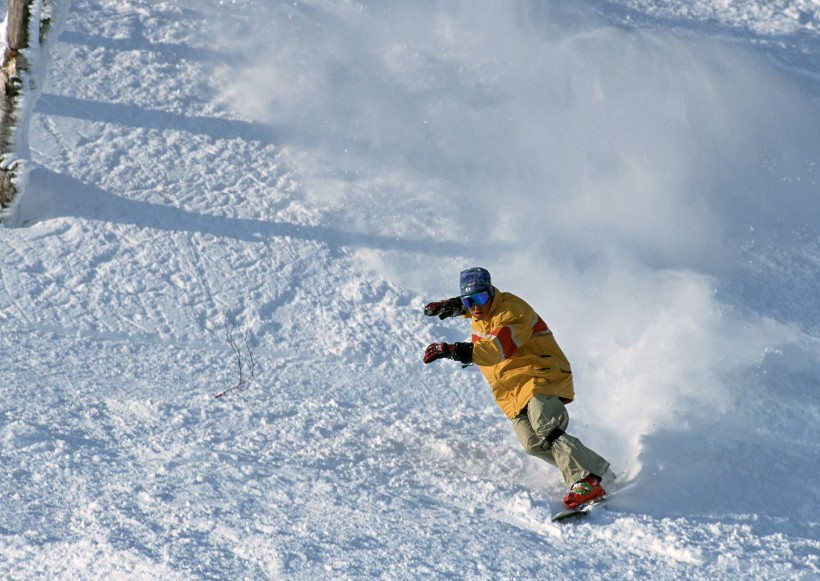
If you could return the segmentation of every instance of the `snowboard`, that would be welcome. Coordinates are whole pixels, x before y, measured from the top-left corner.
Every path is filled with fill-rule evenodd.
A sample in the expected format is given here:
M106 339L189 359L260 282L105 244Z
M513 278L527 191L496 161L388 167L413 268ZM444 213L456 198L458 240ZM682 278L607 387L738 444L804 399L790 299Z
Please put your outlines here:
M569 520L574 520L587 514L594 509L608 502L614 496L620 494L634 485L634 481L630 481L624 482L625 475L618 477L617 484L612 482L615 478L606 483L607 493L603 497L591 502L572 509L568 508L561 500L550 500L551 522L559 522Z
M559 522L584 516L585 515L595 508L605 503L609 499L608 495L591 502L584 504L572 509L565 506L562 501L558 501L561 507L556 510L552 511L551 522Z

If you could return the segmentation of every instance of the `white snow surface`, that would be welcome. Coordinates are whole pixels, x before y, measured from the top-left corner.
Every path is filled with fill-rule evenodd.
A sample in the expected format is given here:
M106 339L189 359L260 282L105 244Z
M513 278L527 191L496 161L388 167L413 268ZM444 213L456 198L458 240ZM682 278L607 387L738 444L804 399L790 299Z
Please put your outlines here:
M816 579L820 574L820 230L820 9L817 2L545 1L162 0L73 0L30 126L32 169L15 227L0 228L0 577L4 579L287 579L428 578L523 579L572 578ZM572 433L610 460L627 488L581 522L550 524L548 500L564 494L558 471L524 454L478 371L443 360L425 367L420 356L429 341L466 339L467 322L422 317L424 302L456 295L461 268L488 267L497 286L526 298L550 325L574 366L577 400L569 406ZM256 365L252 384L216 399L240 377L225 331L247 336Z

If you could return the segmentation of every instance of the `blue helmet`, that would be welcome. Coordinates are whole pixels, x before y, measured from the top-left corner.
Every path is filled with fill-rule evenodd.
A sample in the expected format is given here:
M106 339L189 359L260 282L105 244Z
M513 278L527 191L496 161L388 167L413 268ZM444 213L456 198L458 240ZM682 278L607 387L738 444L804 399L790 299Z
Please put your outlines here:
M490 274L485 268L475 267L460 272L460 292L461 296L467 296L486 291L491 295L493 294L493 288Z

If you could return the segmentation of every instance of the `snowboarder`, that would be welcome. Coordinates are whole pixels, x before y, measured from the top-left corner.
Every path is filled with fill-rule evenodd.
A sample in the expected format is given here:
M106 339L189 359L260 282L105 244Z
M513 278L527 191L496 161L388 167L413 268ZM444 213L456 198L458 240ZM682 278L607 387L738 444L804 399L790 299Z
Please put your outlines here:
M574 508L604 497L605 491L601 484L602 477L610 478L609 463L566 432L569 420L565 405L574 399L574 390L570 365L545 322L525 301L511 293L500 291L492 285L490 273L482 268L471 268L460 272L460 296L428 304L424 309L425 315L443 318L461 316L472 319L472 342L450 344L442 342L432 343L426 349L423 359L425 364L444 358L477 365L492 388L496 402L511 421L516 435L526 452L558 467L569 489L563 500L567 507Z

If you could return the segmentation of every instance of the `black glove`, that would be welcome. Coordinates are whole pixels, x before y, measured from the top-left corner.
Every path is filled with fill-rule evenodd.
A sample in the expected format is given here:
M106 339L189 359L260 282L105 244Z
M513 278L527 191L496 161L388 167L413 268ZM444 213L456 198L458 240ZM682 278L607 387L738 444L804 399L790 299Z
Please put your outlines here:
M472 361L473 344L464 342L459 343L449 344L443 342L431 343L426 349L423 359L425 365L435 360L443 358L456 360L466 365L470 364Z
M441 320L451 317L462 316L466 311L466 309L462 303L460 297L454 297L442 301L434 302L427 304L424 308L424 314L427 316L439 316Z

